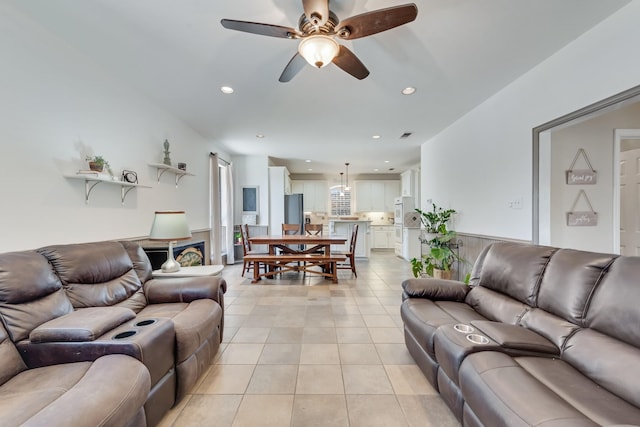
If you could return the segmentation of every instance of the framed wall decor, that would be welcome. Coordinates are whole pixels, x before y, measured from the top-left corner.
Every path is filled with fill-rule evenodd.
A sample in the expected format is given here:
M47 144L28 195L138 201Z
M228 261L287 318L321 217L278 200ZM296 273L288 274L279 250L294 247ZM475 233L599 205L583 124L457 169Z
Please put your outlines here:
M584 149L580 148L577 152L569 168L566 172L566 183L569 185L595 185L597 182L597 172L592 166ZM573 169L576 163L581 155L584 159L588 169Z
M259 186L242 186L242 215L259 215Z

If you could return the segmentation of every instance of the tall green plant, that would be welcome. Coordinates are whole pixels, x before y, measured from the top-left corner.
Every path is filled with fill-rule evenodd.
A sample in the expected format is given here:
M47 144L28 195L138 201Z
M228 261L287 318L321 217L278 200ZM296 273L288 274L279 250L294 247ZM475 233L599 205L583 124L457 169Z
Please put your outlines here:
M423 211L417 208L414 210L419 213L421 221L427 233L447 234L447 224L450 220L453 214L458 213L453 209L446 209L439 207L437 207L435 203L432 203L432 211Z

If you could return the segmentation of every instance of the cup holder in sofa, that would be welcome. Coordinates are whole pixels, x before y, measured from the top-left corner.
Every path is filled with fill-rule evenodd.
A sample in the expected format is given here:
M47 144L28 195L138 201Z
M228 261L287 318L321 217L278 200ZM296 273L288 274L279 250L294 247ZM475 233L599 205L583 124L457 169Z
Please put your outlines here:
M483 344L487 344L491 341L486 337L478 334L470 334L466 336L466 339L472 343L476 344L480 344L485 345Z
M134 324L134 326L139 327L147 326L153 324L157 322L157 320L155 319L144 319L146 320L142 320Z
M138 332L134 330L126 330L128 331L124 331L117 334L112 338L117 339L123 339L128 338L136 334Z
M466 324L455 324L454 327L455 330L461 333L469 333L474 332L475 329L471 326Z

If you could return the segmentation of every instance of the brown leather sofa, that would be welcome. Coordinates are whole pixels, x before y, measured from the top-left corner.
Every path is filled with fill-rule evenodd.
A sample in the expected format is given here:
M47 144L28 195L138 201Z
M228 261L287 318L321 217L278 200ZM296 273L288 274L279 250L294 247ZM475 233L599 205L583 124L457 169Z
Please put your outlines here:
M486 248L475 263L469 287L459 282L430 279L409 279L403 282L404 298L401 308L406 346L430 383L436 388L453 412L465 426L479 427L640 425L640 285L640 257L629 257L514 243L497 243Z
M126 375L127 365L142 365L147 376L147 389L143 400L144 412L135 414L130 425L156 425L165 413L189 391L204 372L217 352L222 338L225 281L219 277L153 279L148 258L137 244L130 242L97 242L91 243L49 246L35 250L0 254L0 318L9 339L4 341L18 352L7 354L14 358L18 355L23 369L15 370L16 374L78 365L105 377L107 384L95 384L100 397L111 398L110 386L119 379L128 384L131 374ZM77 424L69 423L64 425L98 425L81 418ZM112 366L111 373L102 372L100 366ZM0 351L1 363L5 363L4 352ZM4 420L4 414L0 403L0 419ZM118 421L111 425L128 425ZM122 374L117 368L123 364Z

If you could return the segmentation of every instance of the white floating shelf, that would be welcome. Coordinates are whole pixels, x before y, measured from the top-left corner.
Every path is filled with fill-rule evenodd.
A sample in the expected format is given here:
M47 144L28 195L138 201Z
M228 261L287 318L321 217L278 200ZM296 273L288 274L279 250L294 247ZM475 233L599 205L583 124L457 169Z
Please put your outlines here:
M195 175L184 170L175 167L160 163L149 163L149 166L153 167L157 169L157 181L159 182L161 177L165 172L169 172L175 174L175 184L178 188L178 184L182 177L187 176L195 176Z
M103 183L109 185L118 185L121 189L121 202L123 206L128 193L134 188L153 188L149 186L110 179L99 178L94 176L82 174L66 174L65 177L70 179L81 180L85 181L85 203L88 204L91 191L99 184Z

